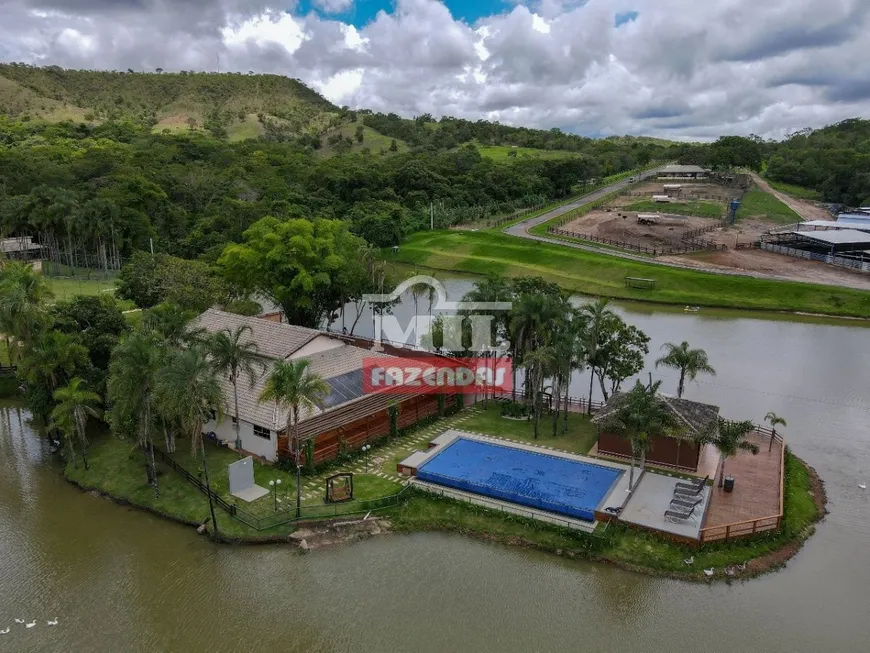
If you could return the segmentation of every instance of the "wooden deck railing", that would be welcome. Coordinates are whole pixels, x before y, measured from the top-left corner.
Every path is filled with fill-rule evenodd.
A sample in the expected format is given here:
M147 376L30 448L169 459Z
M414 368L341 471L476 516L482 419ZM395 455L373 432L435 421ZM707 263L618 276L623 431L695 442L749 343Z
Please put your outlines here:
M764 437L772 438L781 445L778 513L774 515L717 526L702 528L699 534L699 543L703 543L722 540L727 541L734 538L751 536L765 531L777 531L781 528L784 511L785 443L782 434L766 427L757 425L755 432Z

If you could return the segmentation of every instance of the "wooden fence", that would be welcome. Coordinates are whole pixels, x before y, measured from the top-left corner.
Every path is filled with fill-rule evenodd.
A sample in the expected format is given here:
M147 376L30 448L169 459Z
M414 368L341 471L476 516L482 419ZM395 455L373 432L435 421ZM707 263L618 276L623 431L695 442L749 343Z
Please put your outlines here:
M687 193L681 192L669 197L678 201L689 200L711 200L728 202L733 198L721 195L705 193ZM641 197L651 199L651 195L647 192L625 191L621 191L619 196L634 197Z
M684 247L651 247L630 242L581 233L558 227L548 227L548 233L611 246L629 251L648 254L654 256L677 255L706 250L727 250L727 245L714 243L710 240L684 236L682 240L688 244ZM718 225L698 230L692 230L689 234L704 233L720 227Z

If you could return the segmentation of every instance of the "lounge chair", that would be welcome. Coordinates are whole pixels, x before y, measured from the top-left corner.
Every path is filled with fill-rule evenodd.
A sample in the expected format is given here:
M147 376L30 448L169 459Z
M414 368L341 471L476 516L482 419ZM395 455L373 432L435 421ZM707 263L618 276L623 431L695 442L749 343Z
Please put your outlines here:
M675 485L675 490L682 488L693 491L693 493L696 493L705 487L706 483L709 478L709 475L703 479L697 479L696 481L688 482L677 482Z
M704 500L704 496L700 495L696 497L690 497L687 495L675 495L672 499L670 504L671 508L683 507L686 508L693 508L699 504Z
M680 509L674 508L667 510L664 514L664 518L684 520L687 519L691 516L694 511L694 507L689 508L681 507Z
M682 500L692 499L703 495L704 491L703 487L696 490L692 490L685 488L675 488L673 495L674 497L678 497L684 499Z

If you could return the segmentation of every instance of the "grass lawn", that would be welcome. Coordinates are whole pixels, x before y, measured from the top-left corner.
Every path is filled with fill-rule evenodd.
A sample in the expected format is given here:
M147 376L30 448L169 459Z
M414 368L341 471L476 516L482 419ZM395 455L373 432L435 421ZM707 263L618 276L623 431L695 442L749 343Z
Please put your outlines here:
M562 418L560 417L557 436L552 436L552 418L545 415L541 421L539 438L535 441L533 423L527 420L508 419L501 416L499 402L490 402L486 411L480 410L460 426L464 430L515 440L519 440L534 445L544 445L570 452L584 455L588 453L597 439L597 432L587 416L574 413L568 414L568 432L562 433Z
M788 194L798 198L810 200L821 200L821 195L818 191L800 186L766 179L767 183L774 189Z
M754 188L744 195L736 216L738 220L754 217L778 224L789 224L801 222L800 216L774 196Z
M870 317L870 293L853 289L714 274L628 260L554 244L536 242L492 232L433 231L414 234L401 247L397 254L383 254L392 261L459 274L483 274L494 272L509 276L540 276L569 290L589 295L631 299L671 304L791 311L803 311L842 316ZM624 280L627 276L657 279L658 283L656 290L626 289Z
M45 277L49 287L53 293L55 300L63 300L78 295L97 295L104 292L113 294L115 287L114 281L108 280L73 278L67 278Z
M198 523L210 516L206 497L174 471L164 465L158 465L158 481L160 496L155 498L153 489L147 484L144 456L131 442L120 440L106 434L92 437L89 459L90 470L85 470L79 457L78 468L68 464L66 470L67 477L88 488L95 488L141 507L147 508L188 521ZM242 537L269 534L265 531L260 533L231 518L217 508L216 513L220 532L233 537ZM217 461L210 464L213 480L218 481L217 465ZM188 470L195 474L200 467ZM179 444L186 446L186 442Z
M243 121L234 123L228 127L227 132L228 142L236 142L251 139L256 139L265 133L265 129L260 123L256 114L248 114Z
M682 202L663 204L648 200L644 201L635 202L625 208L625 210L635 212L665 212L670 214L716 218L722 218L724 211L724 205L711 202L698 201Z

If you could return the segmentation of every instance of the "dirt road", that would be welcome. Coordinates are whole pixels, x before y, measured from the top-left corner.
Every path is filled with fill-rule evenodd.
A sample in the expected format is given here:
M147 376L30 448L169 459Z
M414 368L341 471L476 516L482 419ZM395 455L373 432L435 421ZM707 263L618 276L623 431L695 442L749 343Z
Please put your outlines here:
M761 190L774 196L785 204L803 218L804 221L815 220L823 220L832 221L834 218L828 211L808 201L792 197L773 188L761 177L755 173L751 173L753 180Z

